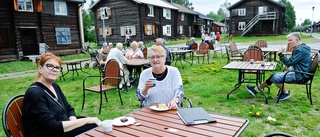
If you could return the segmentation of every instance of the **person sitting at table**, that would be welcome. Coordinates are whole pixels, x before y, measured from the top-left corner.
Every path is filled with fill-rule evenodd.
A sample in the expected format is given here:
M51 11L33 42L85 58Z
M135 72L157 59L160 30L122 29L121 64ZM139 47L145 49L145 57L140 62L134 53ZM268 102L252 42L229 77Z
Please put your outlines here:
M170 52L168 48L164 46L163 41L163 39L161 38L157 38L156 40L156 44L157 46L161 46L165 49L166 53L166 58L165 65L171 65L171 56Z
M140 50L141 50L142 52L145 47L143 42L141 41L138 42Z
M166 51L159 46L152 46L148 53L148 57L151 64L150 68L146 69L141 73L138 87L136 93L136 95L139 101L143 101L143 106L149 106L153 104L163 103L167 104L169 109L178 109L178 104L183 96L183 88L182 79L180 73L178 69L174 67L165 65ZM151 79L156 79L156 84L154 87Z
M127 58L124 56L122 52L123 48L123 44L121 43L117 43L116 46L116 48L111 49L109 52L109 54L106 61L106 64L109 60L114 59L118 62L120 69L122 69L124 74L122 74L122 71L120 71L121 73L120 75L124 75L124 79L121 79L121 81L119 85L119 87L122 91L124 85L126 84L127 87L131 87L131 85L129 79L129 72L127 68L124 64L127 64L128 62Z
M109 49L110 51L113 47L113 43L109 42L108 45L109 45Z
M76 114L73 107L69 104L59 85L54 82L57 78L61 70L61 61L58 57L53 54L48 52L41 55L39 60L37 62L37 69L38 73L35 79L35 82L30 85L25 94L22 106L22 119L25 131L25 136L28 137L35 136L42 137L47 136L45 137L53 136L51 137L68 136L75 136L86 131L91 129L97 127L100 120L95 117L90 117L77 119Z
M190 50L191 49L191 45L195 43L195 38L193 37L191 37L191 39L189 43L186 48L186 50Z
M98 52L98 58L100 65L104 66L106 62L105 61L107 58L109 51L109 47L107 43L103 43L102 49Z
M131 49L127 51L126 55L125 55L127 59L144 59L144 56L142 52L138 47L139 44L135 41L134 40L131 44ZM136 70L138 75L139 73L140 75L141 69L141 67L127 66L127 68L129 72L129 79L131 84L134 84L135 80L132 77L132 72L135 67Z
M292 33L288 35L287 36L288 40L288 44L292 45L295 49L292 53L292 55L289 59L281 53L284 51L284 48L280 48L278 52L279 57L281 62L286 66L288 67L292 66L293 69L299 71L305 72L309 72L311 68L311 62L310 47L304 44L301 44L300 37L301 36L297 33ZM259 86L254 87L252 86L246 85L247 90L254 96L256 95L257 91L269 86L273 83L279 88L282 88L282 84L286 82L293 82L298 81L296 82L302 81L309 78L309 76L305 74L300 73L290 72L286 75L286 79L283 81L284 76L286 72L279 72L272 75L263 83ZM276 97L276 99L281 98L278 100L283 100L287 99L291 97L290 91L284 88L280 95Z
M216 44L218 44L220 41L221 36L219 32L216 32L215 43Z

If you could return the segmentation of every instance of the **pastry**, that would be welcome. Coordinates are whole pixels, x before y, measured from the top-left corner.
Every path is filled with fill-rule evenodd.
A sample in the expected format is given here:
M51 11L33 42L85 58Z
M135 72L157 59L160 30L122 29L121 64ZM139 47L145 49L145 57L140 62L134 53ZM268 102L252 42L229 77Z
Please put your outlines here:
M156 107L160 109L166 109L167 108L166 104L157 104L157 106Z
M128 119L126 118L121 118L120 121L123 122L123 123L128 121Z

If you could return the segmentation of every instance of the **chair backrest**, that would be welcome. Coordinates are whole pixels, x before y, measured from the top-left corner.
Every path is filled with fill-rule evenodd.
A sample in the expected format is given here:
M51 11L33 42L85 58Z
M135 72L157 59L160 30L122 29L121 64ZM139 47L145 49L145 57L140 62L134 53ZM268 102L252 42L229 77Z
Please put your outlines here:
M313 56L313 58L311 66L311 72L309 72L315 74L316 70L318 66L318 60L319 62L318 57L318 53L315 53Z
M245 52L243 55L243 61L250 61L250 59L254 59L254 61L259 61L263 60L263 56L261 52L257 49L253 48L251 48L246 51Z
M229 47L231 55L232 54L238 54L239 52L237 48L237 44L236 46L235 42L231 42L233 43L230 43Z
M10 99L6 104L3 110L2 115L2 124L5 132L8 137L10 136L15 137L23 137L24 135L24 129L22 119L22 105L24 97L24 96L22 93L21 95L17 95Z
M104 81L104 83L117 84L115 85L119 84L120 78L119 79L120 75L120 72L121 70L117 61L113 59L112 59L108 61L105 67L104 73L104 77L106 78Z
M197 43L193 43L190 48L190 50L197 50L198 48L198 44Z
M248 47L249 49L252 48L258 49L262 54L262 50L261 47L256 44L252 44Z
M289 43L287 45L286 52L293 52L293 51L295 48L294 49L292 44L291 46Z
M147 53L148 51L146 46L142 51L144 58L147 59Z
M268 46L267 42L263 40L258 40L255 44L262 48L267 48Z
M207 43L209 47L209 50L214 50L214 47L212 43L210 42Z
M207 43L204 42L200 44L199 50L199 54L208 54L208 50L209 46Z

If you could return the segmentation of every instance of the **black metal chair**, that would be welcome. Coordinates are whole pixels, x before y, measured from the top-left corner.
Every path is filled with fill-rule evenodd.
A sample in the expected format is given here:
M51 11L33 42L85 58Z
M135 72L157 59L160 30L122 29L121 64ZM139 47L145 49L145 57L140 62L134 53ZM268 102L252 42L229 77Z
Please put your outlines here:
M287 133L279 132L275 132L265 135L265 137L270 137L277 136L290 137L296 137L292 135Z
M286 75L290 72L300 73L305 74L310 76L310 78L303 81L300 81L289 83L286 84L295 84L304 85L306 86L306 90L307 98L309 98L311 106L312 104L312 95L311 88L314 76L316 72L318 64L318 54L316 54L318 53L314 54L312 59L311 66L311 71L309 72L303 72L295 70L291 70L287 72L286 73L284 76L283 80L285 80ZM283 90L285 84L283 84L281 89L279 89L278 96L280 95ZM278 98L277 103L278 103L280 98Z
M24 135L24 128L22 120L22 105L24 97L24 94L20 94L15 96L8 101L5 106L2 113L2 125L6 136L11 137L9 136L16 137L23 137Z
M190 108L194 107L193 106L191 99L184 96L183 96L181 100L180 104L178 104L178 106L183 107L184 105L183 104L183 100L186 100L187 102L188 107ZM143 101L140 101L140 108L141 108L145 107L143 105Z

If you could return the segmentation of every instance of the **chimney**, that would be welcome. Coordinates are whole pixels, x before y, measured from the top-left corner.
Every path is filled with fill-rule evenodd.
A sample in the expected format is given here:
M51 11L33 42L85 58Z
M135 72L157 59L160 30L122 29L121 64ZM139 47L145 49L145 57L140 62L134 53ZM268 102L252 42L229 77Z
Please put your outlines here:
M184 7L184 2L181 2L180 5Z
M191 10L194 11L194 7L191 7Z

